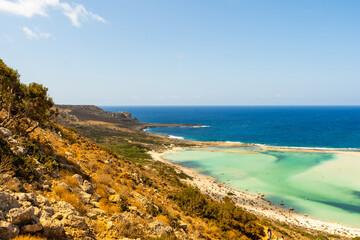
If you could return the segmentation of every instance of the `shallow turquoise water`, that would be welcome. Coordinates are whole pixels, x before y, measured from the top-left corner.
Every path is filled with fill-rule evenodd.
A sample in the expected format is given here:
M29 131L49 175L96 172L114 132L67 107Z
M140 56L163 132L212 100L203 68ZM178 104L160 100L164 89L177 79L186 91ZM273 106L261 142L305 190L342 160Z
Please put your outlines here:
M267 199L277 205L283 201L286 208L293 207L296 211L316 218L343 223L347 225L360 227L360 178L358 172L360 168L360 160L357 154L348 154L270 151L262 152L258 151L249 153L238 149L222 148L220 149L192 150L185 150L164 156L169 160L194 169L204 174L215 177L218 181L240 190L246 190L253 193L264 193Z

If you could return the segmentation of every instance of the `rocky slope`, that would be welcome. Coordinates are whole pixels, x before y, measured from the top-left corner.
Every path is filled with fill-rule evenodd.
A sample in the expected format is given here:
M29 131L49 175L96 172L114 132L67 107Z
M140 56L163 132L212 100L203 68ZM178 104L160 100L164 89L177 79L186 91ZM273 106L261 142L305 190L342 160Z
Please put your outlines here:
M91 120L96 121L104 121L116 123L129 122L137 122L137 119L132 117L130 113L121 111L117 113L106 111L96 106L92 105L55 105L55 107L59 109L60 117L63 117L65 121L66 119L71 121L75 120L76 121L83 121L87 120L87 121Z

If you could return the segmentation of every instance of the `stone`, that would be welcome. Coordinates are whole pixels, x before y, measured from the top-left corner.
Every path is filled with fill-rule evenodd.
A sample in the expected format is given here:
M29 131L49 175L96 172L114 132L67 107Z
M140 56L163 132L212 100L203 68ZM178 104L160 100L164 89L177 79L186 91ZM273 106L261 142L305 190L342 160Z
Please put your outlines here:
M12 190L16 192L18 192L23 188L22 184L18 178L14 177L9 181L8 180L7 184L10 185Z
M116 195L110 195L108 199L109 199L110 202L115 203L121 202L122 200L120 196L121 195L114 194Z
M88 204L90 203L92 195L87 193L83 191L79 191L81 192L78 192L79 197L83 203Z
M124 216L122 214L118 214L116 213L112 215L110 219L112 221L120 221L124 219Z
M0 209L0 221L3 220L5 220L5 218L3 213Z
M51 205L48 199L42 195L41 194L37 196L36 199L37 199L38 205L43 206L49 206Z
M37 199L36 198L34 194L32 193L15 193L15 196L18 201L22 204L24 205L23 202L30 202L30 205L38 205Z
M44 206L41 210L40 217L41 218L49 218L53 216L55 212L54 209L55 208L49 207Z
M27 152L26 148L23 146L19 145L16 145L10 149L14 152L12 153L16 153L14 154L21 156L25 156Z
M108 193L112 195L116 194L116 191L112 188L106 186L105 189Z
M39 223L34 223L36 224L26 225L22 226L21 229L21 233L34 233L42 230L43 228L43 226Z
M81 186L81 189L87 193L92 194L94 192L94 188L92 184L87 180L85 180Z
M44 185L48 185L50 188L52 186L51 182L47 180L46 179L43 183L43 187Z
M9 129L2 127L0 127L0 135L4 136L5 137L9 137L13 135L11 131Z
M115 226L113 222L111 221L110 220L107 224L107 229L109 230L114 228Z
M6 183L10 181L12 178L12 176L11 175L7 173L2 173L4 174L0 174L0 183L1 185Z
M80 229L87 229L89 228L85 220L85 218L80 216L70 214L65 216L64 217L62 221L64 224L64 226Z
M89 218L96 220L99 216L101 217L106 216L106 212L100 209L96 208L92 208L91 210L90 208L86 214Z
M138 208L134 206L130 206L129 209L130 213L132 211L137 211Z
M65 215L69 214L78 215L80 214L76 211L76 210L72 205L68 203L63 201L59 201L55 206L56 211Z
M34 214L38 219L40 217L41 213L41 209L37 207L34 207Z
M36 168L35 170L38 177L39 178L41 178L43 176L43 172L41 168Z
M181 221L179 225L179 229L180 228L182 229L186 232L188 228L187 224Z
M52 219L40 218L40 222L43 227L43 231L45 236L54 238L63 236L65 234L64 227L63 223L56 219Z
M81 175L77 174L74 174L72 177L78 180L81 185L83 183L83 179Z
M60 220L63 219L63 214L59 213L55 213L52 217L52 218Z
M101 198L101 196L95 193L95 194L92 195L92 201L98 202Z
M14 224L21 224L29 222L35 217L34 212L34 207L30 206L32 207L22 208L14 208L10 210L9 211L7 215L10 222Z
M10 194L3 192L1 192L0 195L0 210L5 211L3 212L8 212L10 209L15 208L19 208L21 206L14 196L13 196Z
M157 236L166 235L170 235L174 233L174 230L170 226L164 225L161 221L157 220L149 224L149 227L152 234Z
M58 186L66 188L68 190L70 190L70 187L68 186L69 185L63 182L61 182Z
M11 239L17 237L19 233L19 228L15 225L9 222L4 221L0 221L0 239Z

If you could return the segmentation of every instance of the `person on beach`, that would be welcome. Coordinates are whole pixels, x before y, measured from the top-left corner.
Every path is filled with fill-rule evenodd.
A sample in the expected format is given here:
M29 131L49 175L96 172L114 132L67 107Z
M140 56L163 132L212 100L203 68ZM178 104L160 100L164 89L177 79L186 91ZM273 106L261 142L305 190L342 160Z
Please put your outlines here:
M284 240L286 239L282 236L280 240Z
M269 240L270 240L272 235L272 232L270 228L269 227L267 234L268 232Z

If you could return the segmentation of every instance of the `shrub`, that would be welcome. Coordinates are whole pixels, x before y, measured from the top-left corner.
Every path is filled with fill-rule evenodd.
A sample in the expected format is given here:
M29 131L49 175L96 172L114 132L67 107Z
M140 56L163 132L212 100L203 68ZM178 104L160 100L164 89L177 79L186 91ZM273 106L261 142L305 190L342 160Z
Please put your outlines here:
M61 186L56 186L53 191L55 195L59 200L64 201L70 204L79 212L83 214L86 210L86 208L82 202L81 202L79 197L77 194L69 192L65 187Z
M235 233L239 236L244 235L251 239L260 239L264 234L264 228L256 221L258 221L257 217L236 206L234 202L230 198L226 197L223 199L223 203L217 202L208 198L200 192L197 188L191 187L185 187L182 191L174 193L170 196L186 214L200 217L206 220L210 220L216 223L217 226L224 232L232 231L231 236Z

